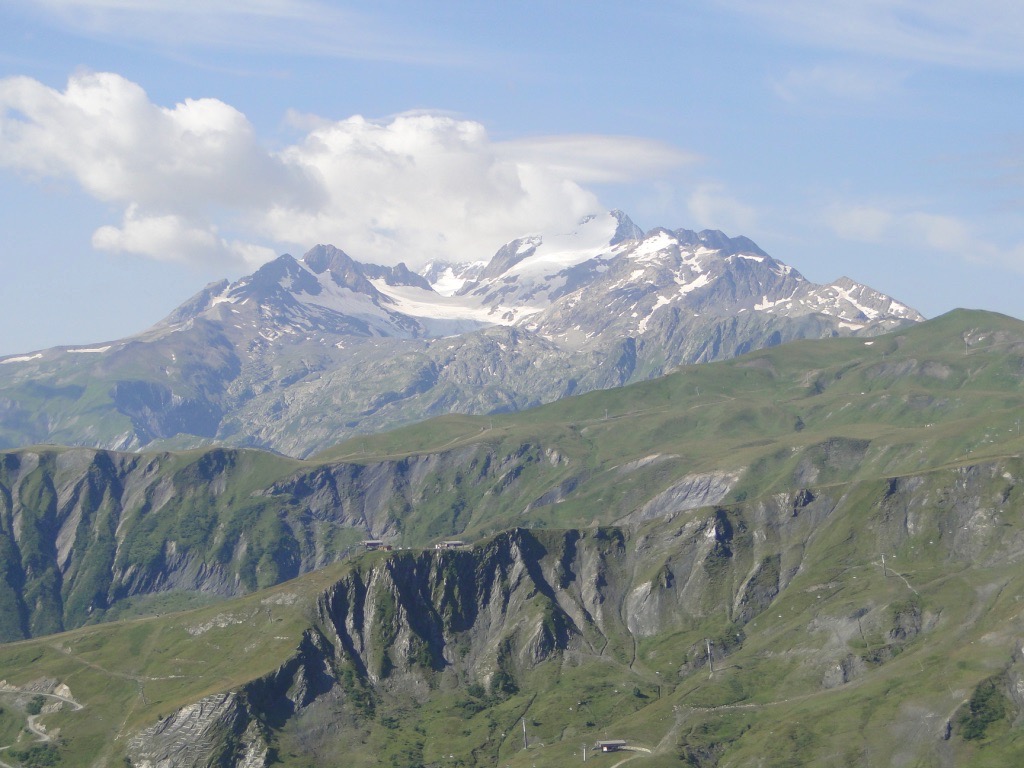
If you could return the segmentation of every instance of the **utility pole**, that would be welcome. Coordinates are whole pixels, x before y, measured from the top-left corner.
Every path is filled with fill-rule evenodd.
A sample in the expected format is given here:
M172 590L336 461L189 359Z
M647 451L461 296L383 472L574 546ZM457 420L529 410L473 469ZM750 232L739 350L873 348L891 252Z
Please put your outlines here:
M583 762L586 762L586 752L587 746L585 743L582 745L583 755Z

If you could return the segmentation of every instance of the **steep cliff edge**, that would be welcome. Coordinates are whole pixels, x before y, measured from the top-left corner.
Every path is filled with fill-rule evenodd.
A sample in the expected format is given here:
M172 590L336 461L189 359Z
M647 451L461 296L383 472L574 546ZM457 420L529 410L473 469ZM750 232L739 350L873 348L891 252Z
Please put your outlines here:
M707 747L697 732L663 721L665 711L687 712L694 722L718 712L760 712L766 734L781 703L820 695L823 716L859 708L865 718L883 717L881 701L855 693L887 679L916 710L890 716L903 728L927 714L936 721L931 738L914 748L918 757L974 748L958 728L977 727L969 712L951 720L952 742L941 726L968 695L961 686L983 686L989 666L1010 670L1000 679L1005 711L1021 712L1012 697L1019 653L1016 636L1024 621L1013 597L1024 590L1019 568L1024 546L1018 499L1024 463L1012 459L876 481L811 487L761 500L671 512L630 527L554 530L510 529L469 548L366 554L310 601L310 624L293 655L273 673L176 713L137 737L129 753L139 767L189 753L173 765L199 766L216 754L225 766L326 765L342 750L355 765L437 763L452 750L466 766L515 759L519 748L510 732L524 716L537 739L551 746L616 732L659 733L663 753L691 760ZM952 670L961 654L983 636L985 665ZM725 729L710 754L742 749L743 739ZM949 669L950 690L921 678L939 662ZM818 736L799 750L812 763L826 741ZM962 603L965 590L979 596L975 605ZM466 725L453 736L452 716ZM761 713L759 701L777 702Z
M935 467L968 466L1019 454L1024 443L1013 425L1024 402L1024 324L984 313L959 312L874 340L837 339L763 351L737 360L689 368L652 382L575 397L526 413L481 419L451 417L371 438L359 438L305 462L252 450L214 448L183 452L134 454L47 446L0 452L0 640L17 640L120 617L193 606L206 599L236 596L309 572L341 559L365 538L381 538L395 546L422 547L444 538L482 539L509 528L586 528L611 525L635 526L704 506L730 505L844 483L919 474Z

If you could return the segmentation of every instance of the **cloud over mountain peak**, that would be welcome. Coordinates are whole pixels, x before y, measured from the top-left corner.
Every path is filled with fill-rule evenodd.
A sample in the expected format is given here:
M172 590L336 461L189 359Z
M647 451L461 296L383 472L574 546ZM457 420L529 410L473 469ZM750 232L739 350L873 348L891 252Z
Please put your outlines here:
M154 103L139 85L117 74L83 72L73 75L62 92L26 76L0 79L0 163L33 177L69 179L98 201L123 207L122 221L99 226L91 240L94 248L163 260L208 262L212 260L257 266L283 247L303 246L311 241L338 242L377 263L424 263L433 258L469 259L498 241L507 241L528 231L570 227L585 214L603 210L596 196L584 184L639 176L649 177L689 161L689 156L661 142L627 137L588 135L495 142L479 122L419 110L377 122L358 115L337 121L310 121L301 140L278 150L268 149L245 114L217 98L187 99L169 108Z

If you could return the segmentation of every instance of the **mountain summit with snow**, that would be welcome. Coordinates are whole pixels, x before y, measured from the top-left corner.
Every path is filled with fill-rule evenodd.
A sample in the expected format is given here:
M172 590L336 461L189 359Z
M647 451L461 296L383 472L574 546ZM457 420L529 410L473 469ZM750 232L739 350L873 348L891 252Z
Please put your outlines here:
M904 304L844 277L826 285L815 285L744 237L729 237L718 231L655 228L645 234L621 211L587 217L569 232L529 234L501 246L489 260L427 264L421 271L360 263L332 245L317 245L298 260L285 254L238 281L213 283L143 334L91 348L60 348L0 359L0 444L14 446L41 441L119 448L184 447L216 440L305 455L350 436L448 412L481 413L516 410L592 389L615 386L661 374L683 364L720 359L799 338L877 334L924 318Z
M227 323L245 321L267 342L289 335L311 342L318 333L401 338L431 338L456 335L492 325L517 326L574 349L590 338L611 332L621 336L643 336L669 316L684 311L703 318L751 313L791 318L814 318L839 333L879 332L904 322L924 319L915 310L846 277L824 286L809 282L794 269L774 259L745 237L731 238L720 232L657 229L645 234L621 211L585 218L573 232L520 237L501 247L488 262L429 264L418 274L401 263L394 267L361 264L331 245L317 245L299 261L286 254L237 282L214 284L163 322L169 328L198 317Z

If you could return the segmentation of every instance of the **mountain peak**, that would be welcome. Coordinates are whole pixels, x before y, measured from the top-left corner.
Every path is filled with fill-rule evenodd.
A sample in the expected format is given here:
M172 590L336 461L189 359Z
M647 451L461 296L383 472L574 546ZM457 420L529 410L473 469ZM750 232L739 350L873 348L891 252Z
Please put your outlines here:
M370 295L376 295L376 290L367 278L362 265L354 260L343 251L331 245L319 244L307 252L303 257L303 262L314 273L318 275L328 273L335 284L358 293L364 293Z
M743 253L767 257L769 255L747 237L743 236L731 237L718 230L705 229L698 232L686 229L677 229L672 233L683 245L694 246L702 246L719 251L725 256Z
M155 326L157 327L178 325L193 318L212 305L214 297L223 294L229 287L229 281L225 279L210 283L192 297L180 305Z
M523 260L533 255L543 242L543 236L529 236L513 240L503 246L497 251L481 274L479 279L488 279L498 277L503 274Z
M610 241L609 244L613 246L625 241L632 240L638 240L642 238L644 233L623 211L616 209L609 213L617 222L615 232Z
M285 254L261 267L248 278L244 278L232 287L232 293L239 293L244 287L247 294L261 299L279 291L283 283L289 282L292 287L312 293L318 293L320 289L318 282L300 264L296 259L289 254Z
M349 269L358 264L342 250L330 244L318 244L306 252L302 259L308 268L318 275L333 268L341 270Z
M484 263L428 265L429 281L400 263L393 267L359 263L337 247L320 243L298 260L287 253L235 282L210 284L150 331L115 344L0 359L0 427L0 442L28 444L59 439L118 448L141 447L162 439L179 448L216 439L257 444L300 455L347 436L439 414L513 410L565 396L658 375L682 364L720 359L799 338L857 334L869 336L919 320L921 315L887 296L843 277L828 285L814 285L743 237L731 237L717 230L653 229L646 236L619 210L582 219L567 231L528 234L502 246L485 270ZM98 408L67 381L85 381L101 376L110 399ZM22 384L34 378L52 394L43 406Z
M624 243L643 237L640 230L622 211L612 211L604 214L586 216L569 232L549 234L533 234L512 240L497 251L480 276L480 282L509 276L528 277L533 280L574 267L602 254L610 254Z

